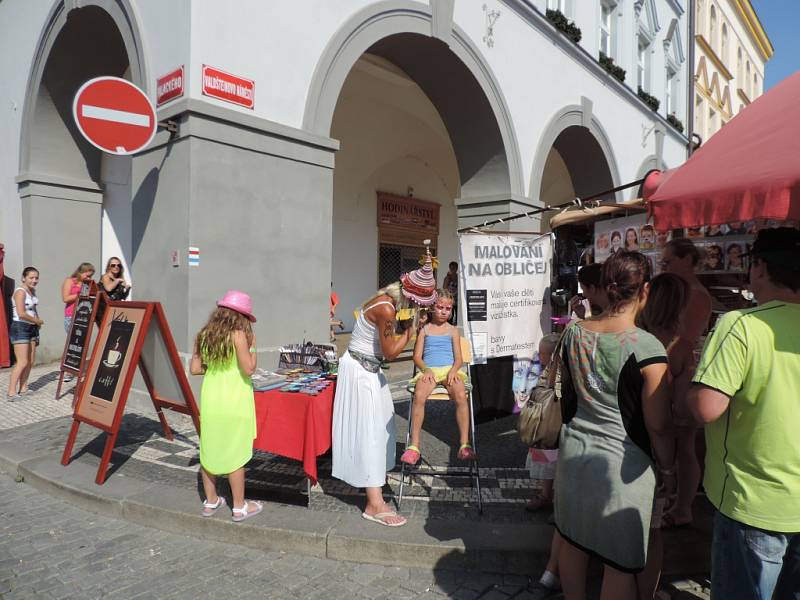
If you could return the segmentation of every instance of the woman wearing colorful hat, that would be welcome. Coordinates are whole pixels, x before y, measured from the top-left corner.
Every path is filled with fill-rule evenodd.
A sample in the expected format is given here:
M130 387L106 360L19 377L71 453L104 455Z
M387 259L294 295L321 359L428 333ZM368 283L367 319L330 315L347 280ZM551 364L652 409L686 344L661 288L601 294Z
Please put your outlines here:
M332 449L333 457L332 475L353 486L366 489L367 503L361 517L385 526L396 527L406 524L406 518L398 514L383 500L382 488L386 481L386 473L395 466L395 432L393 403L387 380L380 369L381 361L395 359L409 342L414 328L409 325L399 337L394 334L399 312L413 306L431 306L436 300L436 287L431 256L428 250L422 268L403 275L400 280L381 289L361 306L348 349L339 361L337 386L334 404Z
M226 504L225 499L217 494L216 477L227 474L233 498L232 521L239 522L261 513L262 504L244 498L244 467L252 457L253 441L256 435L255 405L251 377L256 368L255 338L251 324L257 320L252 313L252 303L249 295L239 291L229 291L217 304L207 323L197 335L190 370L193 375L204 375L201 391L200 418L200 456L202 480L206 498L201 515L209 517Z

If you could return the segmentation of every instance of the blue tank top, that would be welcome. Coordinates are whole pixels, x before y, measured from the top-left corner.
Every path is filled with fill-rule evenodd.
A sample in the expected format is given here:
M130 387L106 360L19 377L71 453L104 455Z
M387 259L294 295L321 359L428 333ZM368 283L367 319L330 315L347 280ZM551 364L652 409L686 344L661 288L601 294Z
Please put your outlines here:
M454 361L452 338L450 334L440 335L431 335L427 334L424 341L423 356L423 361L427 367L441 367L453 365Z

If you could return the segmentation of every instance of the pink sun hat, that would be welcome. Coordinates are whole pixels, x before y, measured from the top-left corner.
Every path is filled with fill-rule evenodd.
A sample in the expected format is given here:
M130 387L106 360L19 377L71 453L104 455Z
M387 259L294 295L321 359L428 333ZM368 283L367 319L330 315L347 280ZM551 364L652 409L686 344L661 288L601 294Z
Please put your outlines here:
M233 290L229 290L222 299L217 301L217 306L231 309L244 315L252 322L256 322L256 318L252 313L252 301L250 296L244 292Z

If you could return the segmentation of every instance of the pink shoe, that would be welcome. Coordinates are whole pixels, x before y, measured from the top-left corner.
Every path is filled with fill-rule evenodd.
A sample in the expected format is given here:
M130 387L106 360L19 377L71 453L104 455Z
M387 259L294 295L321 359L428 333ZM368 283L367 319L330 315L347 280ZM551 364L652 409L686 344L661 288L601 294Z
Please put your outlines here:
M226 505L225 497L218 496L217 503L211 503L206 500L203 504L202 517L208 517L212 516L216 513L218 509Z
M457 456L458 460L472 461L477 460L477 455L470 444L463 444L459 449Z
M244 505L240 508L233 507L232 512L232 521L236 522L240 522L259 514L263 509L263 505L259 502L246 499Z
M400 461L406 464L411 465L416 465L419 461L421 457L420 451L418 447L411 445L409 445L401 456Z

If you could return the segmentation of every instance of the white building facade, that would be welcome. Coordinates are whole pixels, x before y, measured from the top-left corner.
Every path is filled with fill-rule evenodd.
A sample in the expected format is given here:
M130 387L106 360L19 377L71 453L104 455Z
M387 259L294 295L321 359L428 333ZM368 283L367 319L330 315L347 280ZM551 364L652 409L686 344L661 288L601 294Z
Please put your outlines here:
M686 159L687 140L682 131L688 101L688 8L680 0L428 0L299 0L295 2L154 0L6 0L0 4L0 69L4 82L0 123L0 234L6 245L6 274L14 276L30 263L41 269L40 302L47 325L43 329L42 359L55 358L62 350L60 283L80 262L89 260L100 269L111 255L121 257L133 282L135 299L162 301L180 350L186 352L217 298L228 289L243 289L254 297L259 350L271 353L281 342L327 338L330 282L341 298L339 315L349 327L353 309L381 284L414 265L427 238L444 264L458 257L456 229L597 193L642 177L651 168L675 167ZM74 92L91 77L111 75L132 80L157 102L157 79L183 67L182 94L158 106L158 119L177 123L176 135L162 129L149 147L131 157L105 156L82 139L71 120ZM253 82L252 108L216 98L202 76L205 65ZM519 219L511 229L542 229L547 220ZM188 247L200 248L199 266L187 265ZM615 77L599 60L601 51L617 68ZM636 189L616 194L620 200L636 193Z

